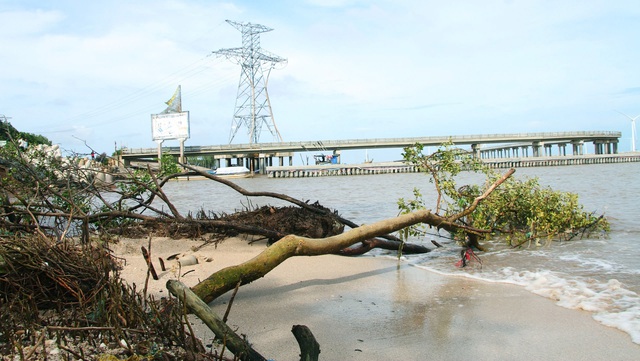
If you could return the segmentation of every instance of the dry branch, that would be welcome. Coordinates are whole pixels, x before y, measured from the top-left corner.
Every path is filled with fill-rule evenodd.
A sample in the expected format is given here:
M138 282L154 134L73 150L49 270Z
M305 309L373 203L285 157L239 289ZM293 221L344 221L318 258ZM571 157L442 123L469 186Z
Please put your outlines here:
M324 214L332 213L326 209L320 209L303 201L297 199L283 194L272 192L255 192L249 191L228 180L202 171L187 164L180 163L180 165L195 172L195 174L205 177L209 179L226 185L241 194L248 197L268 197L282 200L317 213ZM359 225L332 212L338 221L351 228L357 228ZM388 234L378 236L386 239L401 242L398 238L389 234Z
M143 246L141 246L141 251L146 262L148 267L148 269L152 276L154 280L158 280L159 279L156 271L151 260L151 256L147 249Z
M353 256L365 254L375 248L390 250L398 250L398 242L377 238L366 240L357 245L340 250L337 254L345 256ZM416 254L427 253L431 251L430 249L424 246L410 243L405 243L402 247L402 253L407 254Z
M242 360L255 360L266 361L266 359L251 347L243 338L239 336L210 309L211 308L199 298L187 287L182 283L176 280L169 280L166 285L167 289L182 302L210 328L220 340L224 340L224 344L231 352Z

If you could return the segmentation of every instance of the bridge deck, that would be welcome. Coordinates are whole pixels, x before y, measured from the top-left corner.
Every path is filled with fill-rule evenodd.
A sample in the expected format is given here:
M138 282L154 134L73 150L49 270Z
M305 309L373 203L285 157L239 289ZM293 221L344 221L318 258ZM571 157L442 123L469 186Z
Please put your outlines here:
M574 132L552 132L501 134L467 135L394 138L360 139L309 141L270 143L234 144L203 146L184 146L184 156L212 155L227 156L270 155L277 156L284 153L314 151L326 151L360 149L391 148L401 148L420 143L426 146L438 146L446 142L451 141L457 145L523 143L550 143L593 142L612 142L617 143L621 136L621 132L615 131L578 131ZM157 157L158 148L134 148L130 149L123 149L123 159L139 159L153 157ZM180 147L162 147L163 153L180 154Z

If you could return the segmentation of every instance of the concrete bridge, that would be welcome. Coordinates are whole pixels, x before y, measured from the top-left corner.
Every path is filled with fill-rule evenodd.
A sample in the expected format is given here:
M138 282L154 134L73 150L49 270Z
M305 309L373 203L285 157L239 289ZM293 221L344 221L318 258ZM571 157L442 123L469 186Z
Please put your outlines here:
M164 147L160 150L156 148L123 149L122 156L126 166L132 161L157 161L159 152L171 154L178 157L199 156L214 156L218 167L223 161L228 166L235 157L238 164L245 164L248 168L265 170L267 166L273 166L273 159L277 158L280 166L285 165L285 159L288 158L288 165L292 165L294 152L312 152L331 151L338 159L342 150L372 149L381 148L402 148L420 143L426 146L438 146L451 140L456 146L469 145L476 156L484 158L492 157L536 157L551 154L553 146L557 146L560 154L567 154L566 149L567 145L571 145L571 155L585 155L585 143L594 143L594 154L616 154L621 131L577 131L575 132L553 132L471 135L365 139L308 141L271 143L232 144L205 146ZM486 145L493 145L485 150Z

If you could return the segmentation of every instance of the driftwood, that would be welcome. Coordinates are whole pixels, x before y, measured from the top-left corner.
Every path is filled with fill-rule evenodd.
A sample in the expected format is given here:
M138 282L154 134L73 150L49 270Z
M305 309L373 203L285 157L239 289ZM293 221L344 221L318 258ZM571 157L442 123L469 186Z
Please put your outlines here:
M36 167L20 158L20 177L4 183L0 188L0 195L4 198L11 194L11 201L5 199L0 200L0 227L16 232L39 233L42 237L51 236L63 239L66 235L79 236L87 243L92 229L99 229L101 233L126 235L130 237L144 237L151 231L173 237L197 238L208 234L216 241L240 234L258 235L267 238L270 243L276 242L288 234L295 234L312 238L323 238L342 232L344 227L357 228L357 224L341 216L335 211L282 194L271 192L252 192L242 188L230 181L198 170L188 165L182 165L191 172L175 173L159 179L150 171L151 183L132 174L110 190L121 197L116 201L107 201L103 196L102 189L98 182L72 183L67 188L56 178L50 179L39 174ZM260 223L252 223L255 214L246 214L244 218L239 218L240 214L220 217L216 215L199 217L182 216L161 188L171 179L186 174L196 174L225 185L248 197L270 197L290 203L296 207L270 207L278 212ZM362 245L340 253L344 255L362 254L373 248L398 249L403 246L405 253L422 253L430 251L427 247L409 246L391 234L382 234ZM70 179L88 179L86 171L73 165L59 169L59 173ZM100 207L89 211L73 203L74 197L82 199L94 199ZM51 226L52 219L59 220L69 229L60 229ZM296 222L288 215L297 213L299 218ZM291 218L290 222L281 222L277 219ZM38 199L40 204L33 204L31 199ZM62 202L50 202L49 199L60 199Z
M176 280L169 280L166 285L167 289L176 297L187 306L189 310L202 320L214 333L219 339L223 340L225 347L229 349L234 355L245 361L266 361L267 359L254 350L243 338L238 335L211 310L210 307L199 298L187 287L182 283Z
M293 333L300 347L301 352L300 359L302 361L318 361L320 352L320 346L319 344L307 326L301 325L294 325L291 332Z
M242 337L238 335L221 319L199 298L185 285L179 281L175 280L169 280L166 284L167 289L184 304L212 330L218 339L223 340L224 346L230 350L233 354L241 360L252 361L266 361L266 358L252 348L250 344ZM320 346L307 326L301 325L294 325L291 331L298 342L301 352L301 361L317 361L320 350Z

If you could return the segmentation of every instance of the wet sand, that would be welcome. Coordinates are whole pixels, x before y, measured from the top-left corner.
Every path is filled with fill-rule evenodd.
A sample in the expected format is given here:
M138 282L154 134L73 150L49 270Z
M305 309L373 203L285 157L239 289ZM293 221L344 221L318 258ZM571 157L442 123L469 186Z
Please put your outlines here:
M236 296L227 323L239 333L247 335L254 348L267 358L277 360L299 360L299 349L291 330L293 324L307 325L321 345L320 360L603 360L640 360L640 345L634 344L626 333L597 323L588 312L561 308L548 299L533 294L517 286L489 283L462 278L442 276L388 258L362 257L355 258L328 255L324 256L290 258L263 278L241 288ZM149 280L149 292L167 296L166 280L178 278L188 286L193 286L216 270L248 260L265 248L263 241L250 246L244 240L230 239L217 246L209 245L195 252L190 249L203 243L198 241L159 239L152 240L151 253L161 280ZM148 240L123 240L113 248L116 255L127 258L127 265L122 271L122 278L143 287L146 275L146 266L140 252L140 245L147 245ZM165 258L174 253L194 254L200 262L196 265L179 268L173 262L167 262L168 271L160 272L157 257ZM220 315L224 314L231 294L227 294L209 304ZM196 319L193 325L206 345L214 337L211 332Z

